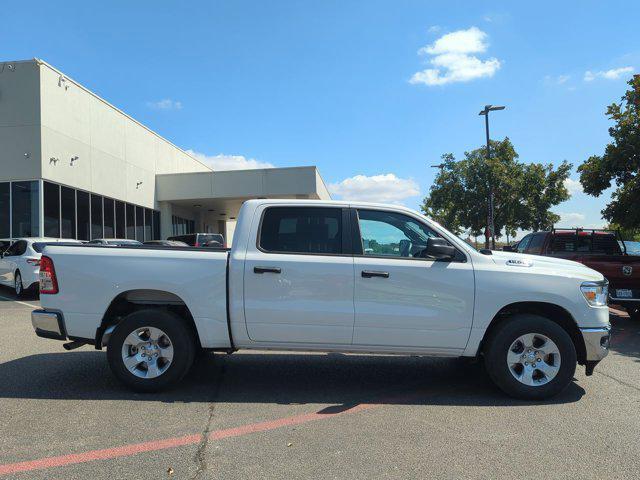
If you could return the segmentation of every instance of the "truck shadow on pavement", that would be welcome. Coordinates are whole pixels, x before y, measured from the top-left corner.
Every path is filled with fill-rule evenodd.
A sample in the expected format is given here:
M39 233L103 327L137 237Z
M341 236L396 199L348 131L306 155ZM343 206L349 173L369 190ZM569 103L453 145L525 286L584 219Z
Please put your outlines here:
M336 354L260 352L225 354L206 354L197 361L189 375L173 390L156 394L139 394L129 391L115 380L108 368L104 352L80 350L72 352L37 354L0 364L0 398L113 400L175 402L261 403L294 405L305 404L331 404L323 413L333 413L362 404L485 406L524 406L532 403L509 398L494 387L481 366L456 359L441 359L407 356L381 356ZM557 404L576 402L585 394L584 389L575 380L561 395L542 403Z
M616 311L610 313L610 319L612 326L612 336L610 350L615 353L625 356L633 358L635 362L640 362L640 322L630 319L625 313Z

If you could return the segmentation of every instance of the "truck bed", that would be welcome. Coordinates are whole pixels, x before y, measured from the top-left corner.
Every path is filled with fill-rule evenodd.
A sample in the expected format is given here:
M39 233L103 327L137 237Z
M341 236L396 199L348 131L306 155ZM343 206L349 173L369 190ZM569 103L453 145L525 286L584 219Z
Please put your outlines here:
M131 301L151 300L155 303L184 303L192 314L203 348L227 348L231 345L227 323L226 274L228 258L228 249L155 246L114 246L69 244L46 246L42 254L52 258L61 295L41 295L41 303L44 309L64 311L67 334L74 338L94 339L105 313L115 299L127 298ZM175 292L174 298L157 292Z

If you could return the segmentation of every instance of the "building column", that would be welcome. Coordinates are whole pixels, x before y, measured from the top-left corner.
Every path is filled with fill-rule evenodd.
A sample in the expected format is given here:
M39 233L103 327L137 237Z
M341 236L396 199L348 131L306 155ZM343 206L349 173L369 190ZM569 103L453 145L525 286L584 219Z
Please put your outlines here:
M158 202L158 205L160 213L160 233L161 239L166 239L173 235L172 223L172 219L173 211L172 206L170 202Z

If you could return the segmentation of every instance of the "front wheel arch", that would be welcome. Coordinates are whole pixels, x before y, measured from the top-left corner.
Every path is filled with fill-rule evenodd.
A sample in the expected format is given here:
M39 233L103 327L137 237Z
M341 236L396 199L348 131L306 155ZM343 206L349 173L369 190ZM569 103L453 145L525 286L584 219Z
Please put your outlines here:
M567 310L560 306L555 304L544 302L517 302L505 306L495 315L485 332L478 350L478 354L483 354L487 341L495 330L498 329L503 322L508 321L510 317L520 314L532 314L544 317L558 324L568 333L572 340L577 354L578 364L585 365L586 361L586 349L582 335L575 320Z

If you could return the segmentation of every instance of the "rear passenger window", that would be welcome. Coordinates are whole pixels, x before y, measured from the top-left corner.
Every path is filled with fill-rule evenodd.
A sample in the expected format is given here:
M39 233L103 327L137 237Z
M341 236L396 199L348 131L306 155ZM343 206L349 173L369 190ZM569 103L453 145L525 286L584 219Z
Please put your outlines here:
M342 209L332 208L308 207L270 207L264 213L260 230L259 245L260 249L270 252L300 253L315 254L342 254Z
M559 253L563 252L574 252L576 249L576 235L557 235L557 234L552 237L551 245L549 251Z

